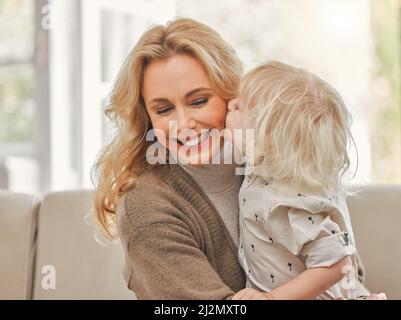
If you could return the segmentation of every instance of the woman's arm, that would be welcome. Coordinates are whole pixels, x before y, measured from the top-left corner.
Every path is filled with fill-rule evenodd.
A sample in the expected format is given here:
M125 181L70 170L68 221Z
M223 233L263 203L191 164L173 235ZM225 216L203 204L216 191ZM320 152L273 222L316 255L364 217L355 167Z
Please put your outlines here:
M235 292L245 285L245 278L236 256L230 249L220 251L217 257L207 234L208 230L202 228L203 224L196 221L188 212L184 213L171 202L176 199L171 191L161 186L149 185L142 183L132 190L126 193L118 204L116 221L120 240L124 249L126 266L124 276L129 289L135 292L139 299L166 299L171 300L188 299L222 300L231 298ZM225 247L224 243L216 244Z
M133 290L139 299L154 299L179 300L183 299L194 300L221 300L231 298L234 294L212 267L206 256L199 248L190 233L179 225L168 225L160 223L151 225L137 231L128 243L126 261L130 269L128 283L128 287Z

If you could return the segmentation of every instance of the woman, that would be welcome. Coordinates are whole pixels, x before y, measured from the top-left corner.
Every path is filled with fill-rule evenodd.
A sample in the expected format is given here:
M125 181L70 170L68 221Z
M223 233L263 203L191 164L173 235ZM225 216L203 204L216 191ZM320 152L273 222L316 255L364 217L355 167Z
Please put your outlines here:
M209 162L224 150L224 144L210 133L224 129L228 101L235 97L242 70L241 64L234 51L214 30L191 19L177 19L164 26L156 26L144 33L122 67L111 98L111 106L106 112L114 117L119 130L113 141L104 149L95 167L99 175L96 191L96 203L97 219L101 227L112 240L119 237L125 251L126 267L124 274L128 287L135 292L139 299L229 299L245 286L245 277L237 259L238 223L238 204L237 197L243 176L235 174L235 164L217 164L195 165L200 158ZM177 163L170 153L165 164L151 165L146 153L154 141L147 141L146 136L150 129L157 129L156 135L158 142L167 150L179 157L180 151L195 151L196 157L190 157L189 164ZM264 298L256 293L253 297Z

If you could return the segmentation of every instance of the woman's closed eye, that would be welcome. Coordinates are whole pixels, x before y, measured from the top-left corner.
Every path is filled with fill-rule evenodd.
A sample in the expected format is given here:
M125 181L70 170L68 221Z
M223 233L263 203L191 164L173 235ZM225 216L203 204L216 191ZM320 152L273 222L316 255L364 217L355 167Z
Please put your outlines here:
M209 100L209 98L201 98L203 99L198 99L191 102L191 105L202 105L208 102Z
M173 108L174 110L174 106L170 105L172 106L166 105L168 106L162 106L158 108L157 107L156 114L161 115L163 115L169 113ZM191 106L201 106L205 104L209 101L209 98L203 98L201 99L197 99L191 102L190 103Z
M171 106L167 106L165 107L161 107L157 109L156 114L166 114L174 108Z

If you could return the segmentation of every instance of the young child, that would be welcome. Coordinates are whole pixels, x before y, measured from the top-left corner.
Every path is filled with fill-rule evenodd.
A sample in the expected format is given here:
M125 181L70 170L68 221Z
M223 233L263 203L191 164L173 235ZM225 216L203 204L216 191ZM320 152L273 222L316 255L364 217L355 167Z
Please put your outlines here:
M239 193L240 209L240 229L239 260L247 276L247 287L263 291L268 299L332 299L340 297L352 299L369 295L356 279L356 251L354 238L341 180L343 174L349 166L347 147L350 140L350 116L341 98L334 88L310 72L274 61L255 68L244 77L240 85L239 98L229 103L226 126L231 132L236 129L254 129L254 154L244 154L252 173L245 178ZM245 147L237 144L241 151Z

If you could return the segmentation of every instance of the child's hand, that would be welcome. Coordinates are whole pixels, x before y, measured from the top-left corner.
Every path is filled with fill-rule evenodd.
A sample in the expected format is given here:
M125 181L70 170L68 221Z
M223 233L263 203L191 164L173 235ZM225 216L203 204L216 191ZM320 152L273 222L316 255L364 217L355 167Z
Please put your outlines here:
M268 294L252 288L246 288L239 291L233 296L232 300L270 300Z
M373 294L375 293L371 294L364 299L362 300L387 300L387 297L385 293ZM359 300L358 297L357 299Z
M385 293L381 293L377 294L369 294L371 295L364 297L366 296L356 298L355 300L387 300L387 297ZM334 300L346 300L346 299L342 297L338 297Z

